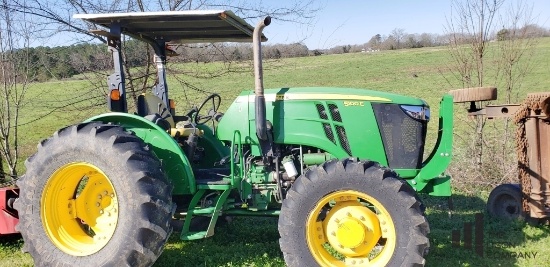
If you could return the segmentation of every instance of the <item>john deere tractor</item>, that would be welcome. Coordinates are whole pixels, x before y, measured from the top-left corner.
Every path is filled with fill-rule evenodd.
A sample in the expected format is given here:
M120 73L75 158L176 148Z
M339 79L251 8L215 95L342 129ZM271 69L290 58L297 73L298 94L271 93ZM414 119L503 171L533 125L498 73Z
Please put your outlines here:
M261 30L272 21L268 16L254 28L230 11L174 11L158 12L106 14L80 14L74 16L105 28L93 32L107 38L114 65L114 73L109 76L107 101L110 112L90 118L81 123L61 129L38 145L38 151L26 161L27 172L17 183L21 193L14 204L20 220L17 227L24 239L24 248L39 266L150 266L156 261L172 231L172 219L182 219L181 240L192 240L211 237L220 216L279 216L280 248L287 266L421 266L429 247L429 228L418 193L450 197L450 177L443 174L452 157L452 97L446 94L440 103L439 134L435 147L427 159L423 160L427 124L431 117L428 104L421 99L363 89L314 87L264 89L262 79L261 41L267 40ZM253 41L255 90L242 92L223 114L219 109L222 98L217 94L210 95L196 108L178 114L169 94L165 68L169 43L246 42ZM121 34L151 44L155 52L158 80L150 92L138 96L136 110L128 111L121 53Z

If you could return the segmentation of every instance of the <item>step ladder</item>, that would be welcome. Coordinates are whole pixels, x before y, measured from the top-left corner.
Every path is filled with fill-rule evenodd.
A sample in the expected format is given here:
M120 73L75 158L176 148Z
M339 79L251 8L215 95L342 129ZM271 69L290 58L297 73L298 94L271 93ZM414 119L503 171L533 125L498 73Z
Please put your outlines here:
M236 188L234 176L235 172L234 151L235 143L238 147L239 162L243 163L242 153L241 136L239 131L235 131L230 153L231 161L230 169L218 168L199 170L195 171L196 184L198 190L190 201L188 210L186 214L184 223L180 238L183 240L193 240L211 237L214 233L215 226L231 191ZM194 216L210 216L210 221L206 230L200 231L190 231L191 221ZM207 191L212 192L219 191L219 195L214 206L202 208L196 208ZM238 174L243 178L243 171L241 167ZM238 136L238 142L235 140Z

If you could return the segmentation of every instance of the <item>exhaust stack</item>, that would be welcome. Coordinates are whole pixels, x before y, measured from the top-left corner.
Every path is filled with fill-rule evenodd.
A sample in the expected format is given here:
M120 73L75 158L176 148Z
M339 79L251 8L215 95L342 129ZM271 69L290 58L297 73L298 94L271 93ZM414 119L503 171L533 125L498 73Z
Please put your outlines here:
M264 94L263 79L262 57L261 48L261 38L263 29L271 23L271 17L267 16L262 20L258 23L254 30L253 35L253 49L254 65L255 87L255 110L256 132L259 139L265 141L269 138L267 136L266 115L266 107Z

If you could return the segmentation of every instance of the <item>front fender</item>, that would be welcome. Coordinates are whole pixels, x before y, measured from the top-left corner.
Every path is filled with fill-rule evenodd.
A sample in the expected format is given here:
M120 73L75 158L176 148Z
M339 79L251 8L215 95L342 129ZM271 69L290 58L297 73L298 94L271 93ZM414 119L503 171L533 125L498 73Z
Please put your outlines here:
M427 191L427 193L443 196L450 195L451 193L449 176L445 175L444 173L451 161L452 157L453 131L453 99L451 95L444 95L441 101L440 106L438 137L435 147L428 158L423 164L422 168L412 183L414 188L418 191ZM428 186L431 182L433 186ZM430 190L423 190L427 188Z
M168 178L172 183L174 187L173 192L174 195L190 194L195 194L196 188L194 175L192 171L190 162L178 144L168 133L158 126L140 116L126 113L106 113L91 118L85 121L88 122L92 121L111 122L117 124L134 133L146 143L152 147L153 151L160 160L164 171Z

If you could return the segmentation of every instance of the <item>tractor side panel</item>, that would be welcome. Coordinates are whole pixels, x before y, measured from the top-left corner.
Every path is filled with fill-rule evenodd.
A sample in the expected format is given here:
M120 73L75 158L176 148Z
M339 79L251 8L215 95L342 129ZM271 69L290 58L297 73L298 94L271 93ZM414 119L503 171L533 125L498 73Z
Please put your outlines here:
M250 131L249 126L249 99L248 92L244 92L239 96L237 97L227 110L219 123L216 130L216 134L219 140L225 141L229 143L232 142L235 132L235 131L239 131L241 138L240 142L243 144L247 143L251 143ZM257 139L254 134L254 139L257 143Z
M370 101L318 100L314 99L288 100L278 94L266 94L266 115L273 128L275 143L284 144L294 144L305 145L320 148L338 158L355 157L377 161L382 164L387 165L384 149ZM245 93L239 96L229 108L218 126L217 135L220 139L230 142L233 138L234 131L238 130L242 135L241 142L254 145L258 144L255 129L254 95Z
M331 101L307 100L278 100L267 103L267 116L273 125L275 142L278 143L307 145L320 148L339 158L343 158L351 156L376 161L386 165L386 157L372 108L369 102L357 102L363 105L349 105L350 101L335 100ZM250 124L254 125L255 121L251 119Z
M199 138L197 148L200 148L202 154L200 160L192 162L194 168L210 168L217 165L216 164L226 156L230 155L230 149L223 142L216 138L211 128L207 125L199 125L196 127L204 132L204 135Z
M196 192L196 185L190 163L186 156L174 139L165 131L153 123L139 116L126 113L107 113L88 119L87 122L92 121L111 122L117 124L134 133L146 143L151 146L157 157L161 160L163 169L168 177L171 181L174 187L173 191L173 195L192 194Z

